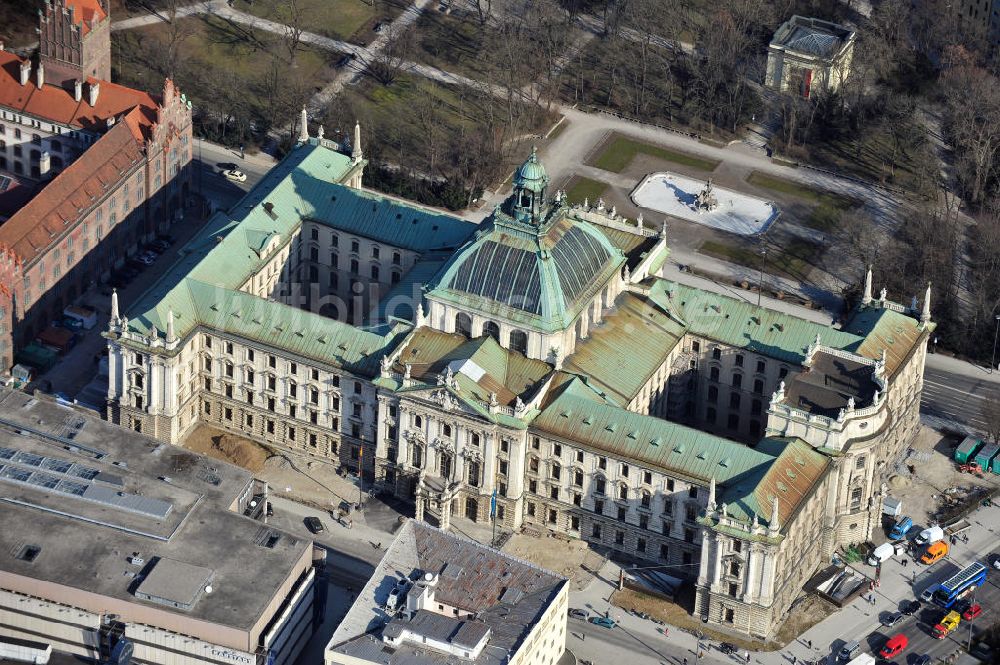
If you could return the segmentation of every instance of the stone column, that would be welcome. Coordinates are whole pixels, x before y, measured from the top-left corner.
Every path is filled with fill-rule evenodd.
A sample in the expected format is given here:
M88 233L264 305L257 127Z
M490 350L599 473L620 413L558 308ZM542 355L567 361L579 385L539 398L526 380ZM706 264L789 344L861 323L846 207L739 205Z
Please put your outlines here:
M442 496L440 507L441 521L440 526L442 530L447 530L450 528L451 520L451 513L452 499L446 491Z

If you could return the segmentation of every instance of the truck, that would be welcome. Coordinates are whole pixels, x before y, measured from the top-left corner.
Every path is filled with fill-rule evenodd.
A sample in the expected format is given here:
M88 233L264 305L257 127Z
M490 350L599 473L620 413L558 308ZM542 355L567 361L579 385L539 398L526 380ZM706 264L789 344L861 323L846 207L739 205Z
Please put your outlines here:
M983 441L973 436L967 436L956 449L954 456L955 461L959 464L967 464L983 444Z
M912 519L908 516L904 516L897 521L893 526L889 534L889 538L892 540L900 540L906 537L906 535L913 525Z
M881 564L896 555L905 553L905 543L885 543L872 550L867 559L868 565L876 566Z
M961 615L955 611L950 611L942 617L941 621L932 628L932 636L936 639L943 639L957 628L961 620Z
M914 539L915 544L922 546L930 544L940 540L943 540L945 536L944 529L937 525L933 525L921 531Z
M848 662L847 665L875 665L876 661L875 657L873 655L866 653L862 653Z
M0 660L9 660L40 665L45 665L49 661L52 651L51 644L5 636L0 636Z

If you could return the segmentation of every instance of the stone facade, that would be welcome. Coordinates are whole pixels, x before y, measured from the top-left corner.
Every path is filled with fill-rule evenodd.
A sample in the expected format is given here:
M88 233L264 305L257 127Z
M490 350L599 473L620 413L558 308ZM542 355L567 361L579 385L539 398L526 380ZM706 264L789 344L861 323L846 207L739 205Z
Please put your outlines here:
M849 75L856 33L847 27L819 19L793 16L778 28L769 44L766 71L764 84L768 87L807 99L817 93L837 91Z
M167 319L166 329L136 327L113 307L110 352L109 418L176 444L199 422L337 462L382 490L414 503L416 516L449 527L455 518L489 522L495 499L497 526L511 531L528 524L578 537L618 557L660 565L697 586L697 614L733 630L760 637L772 634L809 577L842 544L866 540L877 525L884 474L915 433L929 320L929 291L919 314L870 295L843 329L829 328L660 279L656 273L667 251L665 238L611 216L555 204L537 211L529 196L524 219L505 217L498 226L512 231L496 237L487 225L427 285L428 312L418 300L412 322L388 321L379 339L359 336L353 344L374 349L351 361L347 342L330 354L321 348L349 327L272 302L268 313L226 291L182 317L174 316L173 297L139 312L145 322ZM584 306L555 330L525 324L529 317L481 298L434 297L488 237L515 243L520 223L565 229L575 223L629 232L642 247L602 282L582 290ZM305 216L276 237L237 288L256 299L281 299L297 279L335 294L330 278L348 260L348 274L391 287L427 258L413 248ZM671 346L644 360L641 377L625 387L610 384L622 370L588 346L621 329L636 337L617 342L637 345L651 320L650 334L679 329ZM823 375L849 365L845 391L825 395L823 412L804 407ZM560 352L511 334L516 329L535 335L567 336ZM261 316L260 327L275 326L272 334L244 333L225 321ZM313 349L287 333L280 320L313 342ZM766 342L747 342L741 318ZM342 174L339 187L356 183L360 170ZM325 148L306 137L299 154ZM309 209L310 201L290 201L285 210ZM388 203L372 202L373 215ZM470 327L455 327L460 314ZM175 333L175 319L188 327Z

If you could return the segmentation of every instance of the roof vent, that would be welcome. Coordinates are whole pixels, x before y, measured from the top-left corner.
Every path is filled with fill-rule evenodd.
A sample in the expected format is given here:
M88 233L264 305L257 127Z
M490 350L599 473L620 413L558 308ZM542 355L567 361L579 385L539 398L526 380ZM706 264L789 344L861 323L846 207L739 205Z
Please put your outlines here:
M680 454L684 453L685 451L685 446L682 444L678 444L673 448L673 452Z
M564 418L569 418L572 414L572 410L564 410L566 411L562 411L560 415Z
M719 465L725 468L727 468L731 465L731 461L730 458L723 458L723 459L719 461Z
M635 431L632 431L628 432L627 437L630 439L637 439L637 432Z
M271 202L264 202L263 207L268 216L273 219L277 219L277 215L274 212L274 204Z
M696 457L700 460L705 460L707 456L705 452L703 451L699 451Z
M784 492L782 493L787 492L788 488L783 482L779 481L775 484L779 491Z
M797 474L791 469L786 469L786 474L790 479L794 480L797 478Z
M583 424L587 425L591 425L593 422L592 418L590 415L586 415L583 419Z
M614 422L612 422L605 426L606 431L614 433L617 429L618 425Z
M655 447L657 447L661 445L662 444L662 440L659 436L655 438L650 440L650 444Z

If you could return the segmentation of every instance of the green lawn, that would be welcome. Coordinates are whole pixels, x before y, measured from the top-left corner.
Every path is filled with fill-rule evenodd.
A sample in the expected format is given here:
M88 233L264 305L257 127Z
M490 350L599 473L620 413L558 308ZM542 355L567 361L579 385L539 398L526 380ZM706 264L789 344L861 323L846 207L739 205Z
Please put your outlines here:
M807 218L800 220L803 225L828 233L834 231L843 213L850 209L861 205L859 201L851 198L819 190L791 181L767 175L754 170L747 179L748 183L776 193L792 196L814 205Z
M574 204L583 203L586 198L592 204L597 201L608 187L606 183L575 175L566 191L566 197L570 204Z
M589 164L605 170L615 172L621 172L630 164L637 154L646 154L667 161L707 172L711 172L719 165L719 161L706 159L684 153L671 150L618 135L614 135L605 145L600 154Z
M824 246L801 239L796 239L784 247L769 247L764 262L765 272L798 280L805 280ZM752 268L759 269L761 265L761 257L759 251L754 248L741 247L710 240L703 243L698 251L703 254Z
M389 20L400 13L394 4L381 0L305 0L297 0L305 17L303 28L308 31L336 39L365 43L371 40L375 34L365 34L376 22ZM289 20L288 0L253 0L252 4L245 0L241 0L235 7L256 16L287 24Z

